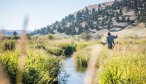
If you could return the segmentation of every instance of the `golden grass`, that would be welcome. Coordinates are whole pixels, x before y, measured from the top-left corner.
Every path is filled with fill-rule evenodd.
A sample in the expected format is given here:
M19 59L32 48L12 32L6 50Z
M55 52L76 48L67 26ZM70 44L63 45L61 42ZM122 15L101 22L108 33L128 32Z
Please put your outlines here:
M16 80L16 84L23 84L22 81L23 71L22 73L25 63L25 59L27 55L26 54L26 50L27 38L25 33L23 33L19 41L19 45L18 43L19 47L20 48L18 48L20 56L19 59L17 70Z
M97 79L98 83L103 84L132 84L145 84L146 82L146 64L145 59L146 61L146 45L134 45L130 44L124 45L119 44L115 46L114 49L110 50L106 49L106 48L101 52L99 60L99 65L100 69L97 71L98 75L97 74L98 81Z

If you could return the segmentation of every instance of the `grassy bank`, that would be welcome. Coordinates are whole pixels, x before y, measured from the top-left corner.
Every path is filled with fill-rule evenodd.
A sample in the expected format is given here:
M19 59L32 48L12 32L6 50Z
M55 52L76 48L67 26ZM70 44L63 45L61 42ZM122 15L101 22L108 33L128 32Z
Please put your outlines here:
M84 42L80 41L82 42L77 42L75 43L76 47L77 50L73 56L75 61L76 67L77 70L81 72L87 71L86 70L88 66L88 64L91 54L92 50L92 46L96 44L97 42L96 41L92 41Z
M97 72L98 83L99 82L101 84L145 84L146 82L146 60L146 46L142 45L116 45L114 49L112 50L106 50L104 47L104 51L101 52L99 59L98 57L99 63L100 64L98 64L100 68L99 69ZM103 53L105 54L102 54Z
M70 40L64 39L59 39L54 40L54 38L50 40L50 38L48 39L44 37L38 37L36 38L30 38L32 39L27 41L26 47L25 60L23 60L25 65L22 67L24 67L22 71L22 82L25 84L57 84L58 78L59 73L62 66L61 62L62 60L62 56L69 56L74 52L76 51L75 46ZM12 40L4 39L3 41L2 39L0 46L2 46L0 52L0 61L3 65L4 70L5 70L9 77L12 84L15 84L17 79L16 78L18 74L17 73L18 69L18 64L21 65L21 62L19 62L19 58L21 54L19 50L19 46L22 44L19 44L17 40Z
M22 76L23 82L23 83L27 84L31 84L33 83L38 84L42 83L40 84L49 83L53 83L57 81L57 79L60 67L62 66L58 64L61 60L61 59L54 56L50 55L46 53L44 52L46 51L34 49L28 49L27 52L27 56L26 56L24 68L22 72L23 72L23 78ZM4 68L8 74L10 78L12 83L16 83L16 75L18 63L19 54L17 50L13 51L14 52L9 51L7 52L2 54L1 57L1 62L4 66Z

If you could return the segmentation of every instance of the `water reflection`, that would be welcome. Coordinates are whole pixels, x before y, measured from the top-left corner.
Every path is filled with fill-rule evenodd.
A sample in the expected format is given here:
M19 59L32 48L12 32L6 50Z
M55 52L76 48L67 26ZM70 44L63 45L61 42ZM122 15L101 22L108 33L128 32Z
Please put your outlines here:
M59 84L84 84L85 74L86 73L79 69L76 69L75 62L74 64L73 58L68 58L64 60L64 65L63 69L60 73L59 78ZM81 71L76 71L79 70Z

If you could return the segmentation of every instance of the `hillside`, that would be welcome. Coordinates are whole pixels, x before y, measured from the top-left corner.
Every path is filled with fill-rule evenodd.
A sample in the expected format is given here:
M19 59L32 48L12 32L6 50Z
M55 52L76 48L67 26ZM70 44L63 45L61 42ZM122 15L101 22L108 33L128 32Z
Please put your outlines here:
M90 31L92 33L96 33L99 31L105 30L112 31L120 31L125 28L129 26L134 24L137 25L137 24L145 21L146 20L142 17L145 17L145 14L143 8L145 8L146 4L146 3L141 3L145 1L141 0L139 1L127 0L115 0L115 1L98 4L92 5L90 5L76 12L69 15L62 19L62 21L57 21L54 23L43 28L38 29L33 32L31 32L32 35L39 34L47 34L51 33L54 34L62 34L73 35L77 35L82 33L86 31ZM131 5L131 4L135 4L136 5ZM143 4L142 6L139 4Z
M118 36L118 38L132 37L146 37L146 32L145 34L146 30L145 25L144 23L139 23L141 24L138 24L135 26L130 25L123 29L119 31L110 31L110 32L113 34ZM98 35L106 37L108 32L109 32L109 31L108 29L102 29L104 30L100 30L93 34L93 36L98 36Z
M142 23L138 24L139 25L132 27L134 26L130 26L118 32L115 32L115 34L116 34L120 37L142 37L146 36L146 32L145 34L146 31L145 24Z

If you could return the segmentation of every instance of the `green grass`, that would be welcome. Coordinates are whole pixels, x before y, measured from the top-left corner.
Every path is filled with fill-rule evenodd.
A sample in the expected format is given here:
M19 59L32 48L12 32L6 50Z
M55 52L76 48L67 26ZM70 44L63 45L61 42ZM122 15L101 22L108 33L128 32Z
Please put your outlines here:
M23 71L23 75L22 79L24 84L47 84L45 83L51 84L56 83L58 80L58 76L61 66L60 61L62 60L61 56L71 56L75 51L74 58L76 65L76 69L81 72L87 71L86 70L91 55L92 47L93 45L97 43L96 41L91 41L85 42L79 41L75 41L71 39L64 39L58 40L54 39L49 41L47 35L45 38L43 37L32 38L32 39L28 41L27 48L27 50L25 64ZM117 39L117 43L113 50L108 50L107 47L103 47L102 51L99 55L97 61L97 65L99 68L97 72L97 76L99 84L145 84L146 82L146 45L145 47L146 40L141 38L130 38L126 39ZM16 41L12 40L5 40L2 42L0 42L0 47L4 48L3 49L0 54L1 56L0 60L3 65L5 70L8 74L13 84L14 83L16 82L16 74L18 63L18 58L21 53L17 51L17 47L15 50L15 46L20 46L16 44Z
M87 46L91 46L95 44L97 42L93 41L87 41L89 42L85 41L81 42L83 41L79 42L77 42L75 43L76 47L77 50L81 50L87 47Z
M75 54L74 53L74 58L76 66L76 69L81 72L87 71L86 70L88 66L88 64L91 54L92 50L92 46L96 44L98 42L94 41L90 41L86 42L87 41L82 42L84 41L80 41L75 43L76 47L76 51L77 50Z
M2 50L6 51L10 51L15 49L16 45L16 41L14 40L4 40L6 41L2 41L2 47L1 45L2 49Z
M85 71L88 65L89 59L91 55L92 48L90 47L86 47L88 48L85 48L75 53L74 56L75 61L76 65L76 69L79 71Z
M40 42L40 40L36 40L32 41L34 40L29 41L29 46L32 48L43 49L50 54L52 54L56 56L69 56L73 54L73 52L77 51L76 50L76 46L74 45L75 44L70 41L66 40L43 40L42 38Z
M61 66L59 63L61 60L60 58L53 56L50 55L44 52L43 50L32 49L27 51L27 58L26 56L25 64L24 68L22 72L23 72L23 78L22 76L23 82L25 84L43 84L50 83L48 84L54 83L58 81L58 78L59 70ZM12 83L16 83L16 74L18 62L18 59L19 55L17 51L13 51L15 52L11 52L3 53L1 56L0 62L1 60L1 62L4 66L4 68L8 74L12 82Z
M69 56L73 54L74 51L75 53L76 49L76 48L74 44L60 44L59 46L62 50L63 48L64 54L65 56Z
M123 50L117 51L115 50L117 49L110 51L109 52L109 53L102 55L101 56L101 57L104 56L103 59L99 59L101 60L99 64L100 70L97 71L97 77L100 84L145 84L146 82L146 60L145 62L146 58L146 49L143 49L143 51L141 51L140 47L130 47L130 45L126 51L124 47Z

